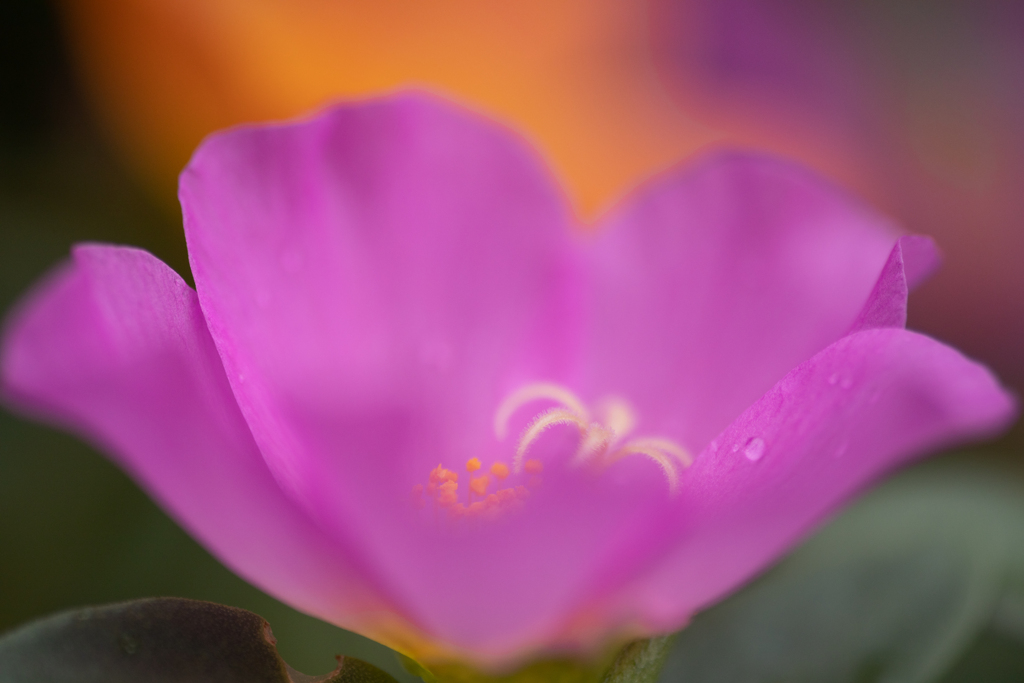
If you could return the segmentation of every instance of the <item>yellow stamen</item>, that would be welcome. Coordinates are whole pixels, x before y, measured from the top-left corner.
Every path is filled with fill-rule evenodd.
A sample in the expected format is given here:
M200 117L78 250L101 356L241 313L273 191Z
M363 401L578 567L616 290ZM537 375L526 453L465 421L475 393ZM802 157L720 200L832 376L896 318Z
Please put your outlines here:
M500 480L504 480L509 475L510 471L507 465L502 462L495 462L490 469L491 474L498 478Z
M481 462L478 458L474 457L469 459L466 463L466 470L471 473L478 470L482 468Z
M583 423L587 424L590 420L588 412L582 401L568 389L557 384L541 382L527 385L514 392L500 405L495 415L494 426L496 437L502 441L507 435L508 422L514 412L527 403L539 400L549 400L558 403L570 412L578 416Z

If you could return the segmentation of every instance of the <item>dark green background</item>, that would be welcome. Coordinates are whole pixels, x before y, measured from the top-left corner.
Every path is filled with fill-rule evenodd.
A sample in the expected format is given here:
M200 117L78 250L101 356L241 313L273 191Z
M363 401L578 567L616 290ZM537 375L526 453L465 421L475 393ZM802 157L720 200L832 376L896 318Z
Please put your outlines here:
M872 495L754 585L695 620L679 639L664 675L665 680L862 681L887 680L1024 681L1024 584L1024 480L1019 469L1020 439L1012 435L971 455L952 456L902 475ZM0 412L0 632L33 618L70 607L150 596L183 596L251 609L271 621L284 658L299 670L320 674L333 668L336 652L364 658L408 681L390 650L297 613L237 579L190 539L115 467L76 439ZM123 167L92 118L75 83L54 10L44 2L6 0L0 12L0 309L4 311L48 268L66 256L71 243L86 240L132 244L147 248L189 278L179 217L174 211L156 205Z

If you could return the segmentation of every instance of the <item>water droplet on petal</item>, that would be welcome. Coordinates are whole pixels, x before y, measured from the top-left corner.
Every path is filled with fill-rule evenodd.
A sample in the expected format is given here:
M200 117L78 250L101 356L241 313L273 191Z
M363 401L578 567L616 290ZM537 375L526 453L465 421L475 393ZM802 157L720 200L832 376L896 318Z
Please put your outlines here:
M837 373L833 373L833 374L829 376L828 380L827 380L829 385L835 385L839 380L839 374Z
M744 450L744 454L748 460L755 462L759 460L764 454L766 443L761 437L753 437L747 441Z
M708 448L710 453L713 454L717 453L719 447L718 440L714 438L710 443Z

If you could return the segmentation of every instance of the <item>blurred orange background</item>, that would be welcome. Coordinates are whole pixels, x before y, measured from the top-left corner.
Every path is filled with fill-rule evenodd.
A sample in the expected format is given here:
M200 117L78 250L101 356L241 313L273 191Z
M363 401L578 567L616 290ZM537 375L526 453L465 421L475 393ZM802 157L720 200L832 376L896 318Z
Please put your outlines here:
M64 0L64 17L82 80L110 135L158 196L172 202L176 175L204 134L235 123L293 117L335 99L358 98L412 85L440 91L504 120L528 135L547 156L582 217L589 219L649 175L714 144L751 146L803 160L902 222L908 230L935 235L947 256L946 267L913 300L911 323L992 364L1010 382L1024 387L1024 212L1024 137L1022 125L1020 18L1009 3L780 2L665 0L520 0L516 2L385 0Z

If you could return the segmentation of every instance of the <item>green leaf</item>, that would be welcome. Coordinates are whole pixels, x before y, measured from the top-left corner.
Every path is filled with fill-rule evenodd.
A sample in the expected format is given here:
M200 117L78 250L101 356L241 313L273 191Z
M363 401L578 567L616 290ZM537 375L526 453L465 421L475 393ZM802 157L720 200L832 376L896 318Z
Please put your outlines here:
M269 624L255 613L206 602L174 598L157 598L64 612L26 625L0 638L0 683L394 683L393 677L358 659L338 656L338 667L327 675L312 677L294 671L280 658Z
M916 468L887 482L848 510L767 574L733 597L701 614L679 636L661 678L665 683L757 682L935 681L952 668L991 623L1008 589L1007 582L1017 561L1013 549L1021 548L1024 537L1024 493L1016 478L982 465L953 461Z
M621 650L604 675L601 683L652 683L658 679L675 636L669 635L635 641L629 644Z

